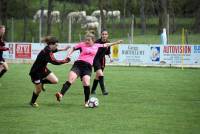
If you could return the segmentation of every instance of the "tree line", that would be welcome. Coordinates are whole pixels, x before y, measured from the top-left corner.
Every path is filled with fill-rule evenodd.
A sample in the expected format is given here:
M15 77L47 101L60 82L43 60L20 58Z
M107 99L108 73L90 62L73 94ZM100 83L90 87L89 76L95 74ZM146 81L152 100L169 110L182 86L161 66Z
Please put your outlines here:
M8 20L9 18L23 19L24 25L24 36L25 36L27 25L27 19L32 19L35 12L42 8L48 9L47 28L47 35L51 33L51 24L50 15L51 11L55 9L60 11L62 6L65 6L65 13L76 10L84 10L90 13L95 10L101 10L102 28L106 28L106 23L105 18L103 14L103 9L108 10L120 10L122 18L133 16L131 15L139 16L141 20L141 24L142 34L144 34L146 29L146 24L145 22L146 18L151 16L159 18L158 32L159 34L163 27L167 27L167 20L168 14L172 20L177 17L191 17L195 19L194 24L191 24L194 29L194 32L200 33L200 0L33 0L0 0L0 24L3 24L7 26ZM173 28L172 30L171 32L173 32Z

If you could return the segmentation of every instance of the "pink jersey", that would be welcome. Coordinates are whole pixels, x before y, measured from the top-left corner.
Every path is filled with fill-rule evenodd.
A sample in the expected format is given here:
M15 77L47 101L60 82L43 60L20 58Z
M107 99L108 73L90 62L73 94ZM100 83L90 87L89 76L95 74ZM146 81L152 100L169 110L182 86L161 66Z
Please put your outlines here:
M99 47L103 47L103 44L95 44L97 43L93 44L95 45L89 46L84 42L80 42L82 43L79 43L76 45L74 47L75 50L79 50L80 48L80 54L78 58L78 60L84 61L90 63L92 65L93 65L93 61L95 56L97 52Z

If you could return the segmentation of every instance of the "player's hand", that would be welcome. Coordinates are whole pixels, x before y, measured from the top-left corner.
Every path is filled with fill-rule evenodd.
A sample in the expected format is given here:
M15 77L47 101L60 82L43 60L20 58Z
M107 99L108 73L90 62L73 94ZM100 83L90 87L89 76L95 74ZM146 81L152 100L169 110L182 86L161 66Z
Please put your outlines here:
M122 43L124 41L122 40L118 40L117 43L118 44Z
M10 48L5 48L5 51L8 51L9 49Z
M114 62L114 61L111 57L110 59L110 63Z
M72 47L68 46L70 45L66 46L66 48L64 48L65 51L69 49L70 48Z
M70 62L72 60L68 57L65 59L66 63Z

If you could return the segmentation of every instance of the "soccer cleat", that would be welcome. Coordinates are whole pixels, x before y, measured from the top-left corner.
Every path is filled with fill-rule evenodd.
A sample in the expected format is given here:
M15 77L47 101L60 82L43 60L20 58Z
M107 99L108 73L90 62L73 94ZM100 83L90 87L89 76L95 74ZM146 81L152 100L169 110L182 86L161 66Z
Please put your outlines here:
M86 107L84 108L89 108L89 106L88 102L89 101L85 102L84 106Z
M55 95L57 99L58 102L59 100L59 103L62 99L63 95L59 92L58 91Z
M92 91L91 94L95 95L97 93L94 91Z
M105 89L102 93L104 95L108 95L108 93Z
M31 103L30 101L30 104L31 106L37 108L35 107L39 107L39 105L35 102L36 103Z

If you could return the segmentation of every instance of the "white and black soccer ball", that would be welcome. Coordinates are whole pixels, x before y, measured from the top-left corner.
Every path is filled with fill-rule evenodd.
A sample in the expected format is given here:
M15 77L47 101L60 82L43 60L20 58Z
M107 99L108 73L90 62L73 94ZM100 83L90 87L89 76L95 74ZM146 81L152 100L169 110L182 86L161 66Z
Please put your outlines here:
M94 108L99 106L99 102L98 98L94 97L91 97L88 102L88 106L91 108Z

